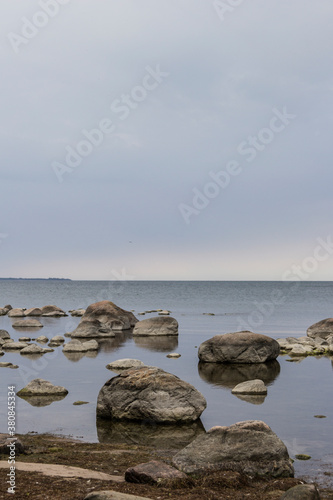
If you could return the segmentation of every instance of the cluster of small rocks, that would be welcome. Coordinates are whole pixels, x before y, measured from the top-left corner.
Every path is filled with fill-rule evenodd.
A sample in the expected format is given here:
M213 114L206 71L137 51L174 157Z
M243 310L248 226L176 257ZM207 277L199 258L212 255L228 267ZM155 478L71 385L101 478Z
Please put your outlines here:
M291 356L299 357L306 356L313 356L329 354L333 354L333 334L325 339L319 337L313 338L305 336L297 338L293 337L283 338L277 339L281 349L280 354L288 354Z

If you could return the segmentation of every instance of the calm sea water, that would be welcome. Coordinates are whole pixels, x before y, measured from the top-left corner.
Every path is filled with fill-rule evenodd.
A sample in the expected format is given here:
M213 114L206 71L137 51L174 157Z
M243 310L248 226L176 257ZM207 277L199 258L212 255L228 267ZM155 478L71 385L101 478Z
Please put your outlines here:
M88 356L64 355L59 347L53 353L36 359L28 359L18 353L6 353L0 360L18 364L20 368L15 370L1 368L1 397L0 404L1 432L6 432L6 411L7 385L15 385L18 391L34 378L43 378L70 390L66 398L43 407L36 407L17 397L17 421L19 434L33 431L70 435L90 441L128 441L159 446L166 442L181 446L189 441L202 430L197 425L187 429L154 427L144 424L114 424L110 427L96 421L95 412L97 395L103 384L115 374L105 368L107 363L125 357L140 359L147 364L158 366L193 384L206 397L208 405L200 420L206 430L215 425L230 425L241 420L258 419L265 421L287 445L291 457L301 453L310 455L311 459L305 462L296 460L294 464L297 475L305 476L309 479L332 484L333 456L332 422L333 418L333 357L308 357L298 363L287 362L288 356L281 357L269 366L229 367L198 364L197 349L201 342L217 334L247 329L274 337L303 336L310 325L322 319L333 316L333 282L327 282L117 282L18 280L0 280L0 306L10 303L14 307L33 307L54 304L66 310L84 307L103 299L113 300L119 306L137 313L153 309L169 309L180 324L178 339L171 338L157 339L141 338L133 339L128 332L101 342L99 352ZM23 335L36 336L42 334L48 337L74 330L80 318L41 318L44 327L34 334L12 328L12 319L0 316L0 329L6 329L14 340ZM268 386L268 396L259 400L243 400L231 394L231 388L239 382L252 378L262 378ZM174 360L165 355L175 351L181 353L181 358ZM76 400L88 401L87 405L73 406ZM326 415L323 419L313 418L317 414ZM147 314L137 318L142 319L153 315Z

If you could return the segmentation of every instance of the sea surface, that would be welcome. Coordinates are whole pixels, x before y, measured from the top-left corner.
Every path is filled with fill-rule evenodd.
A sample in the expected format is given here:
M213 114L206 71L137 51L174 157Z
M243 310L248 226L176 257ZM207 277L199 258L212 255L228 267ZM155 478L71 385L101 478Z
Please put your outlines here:
M136 314L154 309L168 309L179 322L179 338L132 338L130 331L116 334L116 338L101 341L98 353L86 355L63 355L61 346L53 352L33 360L17 353L6 353L0 360L20 365L16 370L1 368L0 421L0 432L6 432L7 400L7 387L13 385L19 390L34 378L42 378L66 387L70 392L66 397L47 406L35 407L17 396L17 433L44 432L70 436L91 442L106 441L123 441L160 446L166 443L182 447L201 432L217 425L228 425L248 419L257 419L265 421L287 446L291 457L300 454L310 455L311 459L306 461L294 460L296 475L333 487L333 356L308 357L299 362L288 362L289 356L280 356L276 362L266 365L231 367L198 363L197 351L200 344L215 335L247 329L274 338L305 335L308 327L319 320L333 316L333 282L220 282L116 281L0 280L0 307L10 303L13 307L40 307L51 303L68 311L107 299ZM135 358L173 373L192 384L206 397L207 407L201 418L202 425L197 425L184 429L154 426L147 423L126 425L121 423L108 425L96 421L96 402L99 390L115 374L105 368L106 364L121 358ZM37 337L42 334L50 338L73 330L81 319L69 316L62 318L40 318L44 326L35 333L12 329L13 318L0 317L0 329L6 329L15 341L21 336ZM242 399L231 394L231 389L238 383L253 378L262 378L268 387L268 397L257 399ZM182 354L178 360L165 357L170 351ZM88 401L86 405L76 406L72 404L78 400ZM157 313L147 313L136 317L144 319ZM327 418L314 418L322 414Z

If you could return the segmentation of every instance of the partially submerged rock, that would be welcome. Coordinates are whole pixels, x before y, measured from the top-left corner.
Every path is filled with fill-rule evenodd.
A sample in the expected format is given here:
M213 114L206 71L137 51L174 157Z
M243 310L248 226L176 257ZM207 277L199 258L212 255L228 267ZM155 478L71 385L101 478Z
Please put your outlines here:
M262 380L256 379L255 380L251 380L244 382L241 383L237 385L232 389L232 393L235 394L239 394L252 395L250 394L259 395L263 395L267 394L267 388Z
M9 335L8 331L4 330L0 330L0 339L10 339L10 335Z
M77 339L73 339L63 346L63 352L66 353L85 353L89 351L94 351L98 350L99 346L97 341L96 340L92 340L85 342L81 342L81 341Z
M213 427L204 435L199 437L174 456L173 463L177 468L186 473L204 472L210 470L230 470L242 472L250 476L277 477L293 477L294 471L286 446L264 422L256 420L252 420L237 423L228 427Z
M162 317L153 317L137 322L133 330L133 336L161 336L178 335L178 324L177 320L169 316L165 317L161 316Z
M59 307L55 305L46 305L48 306L44 306L41 308L42 316L51 317L60 317L67 316L67 314Z
M42 314L42 310L40 308L36 308L30 308L24 311L24 315L27 316L41 316Z
M26 347L20 350L20 354L24 354L22 355L29 354L45 354L46 352L50 352L50 350L48 349L44 349L43 347L39 346L36 344L31 344Z
M80 317L84 315L86 310L84 309L79 309L75 310L69 311L71 315L71 316L76 317Z
M26 314L24 314L24 309L20 308L13 308L15 309L11 309L8 313L8 316L11 317L22 317Z
M137 368L145 366L145 364L141 361L136 359L132 359L126 358L124 359L120 359L112 362L107 365L106 364L106 368L115 372L118 373L131 368Z
M280 352L280 347L277 341L267 336L246 331L231 333L221 335L217 335L201 344L199 348L198 354L200 361L211 363L262 363L276 359Z
M97 401L97 417L121 420L134 420L139 421L148 420L158 423L184 423L196 421L207 406L205 398L193 386L173 375L155 367L144 367L135 369L129 369L105 383L99 393Z
M2 345L2 350L7 351L16 350L20 350L28 346L28 343L22 342L15 342L11 341Z
M127 330L133 327L138 321L135 317L132 312L126 311L109 301L102 301L90 305L82 317L79 324L76 329L72 332L70 334L72 338L101 337L115 337L115 331L120 331Z
M42 328L43 326L41 322L39 320L35 319L26 319L24 320L18 320L13 323L13 328Z
M55 386L50 382L39 378L33 380L27 384L28 385L16 393L19 397L38 396L47 396L54 395L59 396L68 394L68 390L61 386Z

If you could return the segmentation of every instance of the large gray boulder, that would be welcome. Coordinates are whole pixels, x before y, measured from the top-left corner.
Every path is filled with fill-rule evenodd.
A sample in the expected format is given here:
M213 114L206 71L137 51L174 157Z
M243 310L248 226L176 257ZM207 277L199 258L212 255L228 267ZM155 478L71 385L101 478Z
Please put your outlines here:
M310 326L307 330L307 336L311 338L320 338L325 339L332 335L333 335L333 318L328 318L323 320L322 320Z
M120 331L127 330L133 327L138 321L135 317L132 312L126 311L109 301L102 301L90 305L82 317L78 326L70 335L72 338L103 337L115 337L115 331Z
M213 427L204 435L200 436L173 457L173 463L177 468L186 473L192 473L205 472L209 470L231 470L241 472L252 476L275 477L293 477L294 470L285 445L270 428L266 423L256 420L252 420L237 423L228 427Z
M240 331L242 332L229 333L221 335L217 335L201 344L199 348L198 354L200 361L211 363L263 363L277 358L280 352L280 347L277 341L267 336L261 334L257 334L249 331Z
M105 383L99 393L97 401L97 416L108 419L140 421L148 420L158 423L173 423L192 422L197 420L206 407L207 403L203 395L188 383L183 381L176 376L155 367L146 367L129 369Z
M165 316L159 316L146 319L138 322L135 326L133 330L133 336L161 336L178 335L178 324L177 320L171 317Z

